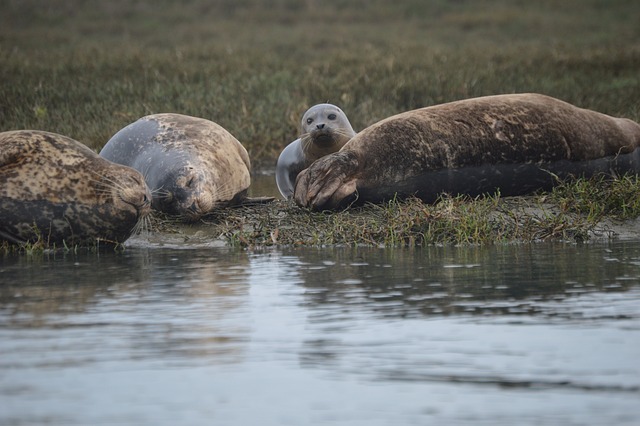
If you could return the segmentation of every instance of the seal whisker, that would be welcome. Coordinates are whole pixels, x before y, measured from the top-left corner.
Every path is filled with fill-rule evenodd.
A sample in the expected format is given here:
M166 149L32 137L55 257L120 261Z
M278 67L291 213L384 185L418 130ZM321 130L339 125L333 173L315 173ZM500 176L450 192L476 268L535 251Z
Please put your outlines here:
M167 199L171 199L172 195L170 191L165 190L161 188L158 188L151 191L152 197L154 198L166 200Z
M216 202L220 200L231 199L233 194L236 193L234 189L231 185L225 184L222 185L220 185L216 188L215 195Z
M338 129L334 129L334 132L339 135L348 137L349 139L353 137L355 135L351 132L347 131L343 129L337 128Z
M90 181L95 183L101 187L106 190L111 190L116 189L122 191L126 190L127 188L123 183L107 177L107 176L99 174L95 171L91 170L91 172L99 178L99 180L93 179L89 179Z
M114 190L118 191L122 191L124 188L117 185L112 182L101 180L91 179L91 178L87 180L91 183L95 184L95 190L96 194L108 196L113 194Z
M140 217L133 228L132 235L139 234L146 234L150 233L151 225L150 220L151 222L150 215L145 215L141 217Z

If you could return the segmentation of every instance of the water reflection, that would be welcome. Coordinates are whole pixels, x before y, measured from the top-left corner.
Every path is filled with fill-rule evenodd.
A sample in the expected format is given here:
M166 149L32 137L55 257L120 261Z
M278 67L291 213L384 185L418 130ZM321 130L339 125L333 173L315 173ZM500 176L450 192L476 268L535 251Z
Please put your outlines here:
M179 249L137 247L116 253L0 257L0 424L218 424L233 425L256 424L437 424L474 425L599 424L636 425L640 419L637 409L640 381L640 242L618 242L600 245L549 244L477 248L433 247L411 250L357 249L274 249L250 252L217 248Z
M108 342L99 349L88 342L85 356L55 361L63 363L108 359L114 355L145 359L149 358L181 360L185 357L202 357L218 362L238 362L248 330L247 325L234 320L246 303L248 295L248 259L246 254L223 252L221 258L194 251L142 251L107 254L66 254L27 256L9 255L3 258L0 286L0 310L3 320L3 328L23 335L30 330L57 330L57 334L37 333L33 335L47 334L51 346L56 347L63 336L74 341L68 343L81 345L87 334L94 334L92 339ZM33 342L33 351L47 351L44 341Z
M380 316L393 317L417 317L425 315L476 314L483 315L564 315L568 313L552 312L544 301L556 301L586 293L602 291L623 291L638 284L640 277L640 254L636 249L627 251L624 244L617 247L614 258L606 247L596 250L589 246L557 245L498 246L486 248L434 247L411 250L355 249L341 249L330 252L319 250L298 250L287 262L296 266L298 277L306 289L306 302L312 305L339 305L345 308L360 307Z

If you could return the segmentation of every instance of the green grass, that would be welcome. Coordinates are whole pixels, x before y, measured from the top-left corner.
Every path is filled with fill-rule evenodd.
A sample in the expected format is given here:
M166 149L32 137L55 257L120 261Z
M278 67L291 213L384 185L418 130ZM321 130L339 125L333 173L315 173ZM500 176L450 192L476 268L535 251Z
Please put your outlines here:
M103 2L76 0L6 0L0 6L0 130L34 128L66 134L98 149L120 128L146 114L171 111L210 118L227 128L247 147L256 166L271 167L280 150L297 136L299 119L307 107L327 100L342 106L358 130L388 115L415 108L473 96L515 92L540 92L610 114L640 120L640 28L635 17L640 16L640 5L634 1L580 0L527 2L502 0L470 1L344 1L231 0L215 2L195 0L185 2L140 0L134 3L122 0Z
M272 168L281 149L297 136L300 117L312 104L328 101L342 106L357 131L394 113L453 100L500 93L541 92L583 107L640 121L640 2L629 0L544 0L535 2L520 0L305 0L207 0L173 1L7 0L0 2L0 131L15 129L42 129L70 136L98 150L116 131L148 113L177 112L211 119L226 128L245 145L256 168ZM278 244L369 244L373 245L472 244L507 241L530 241L550 238L584 240L603 217L637 218L638 195L636 178L623 178L617 189L604 182L578 181L545 196L519 199L449 197L432 206L411 200L361 208L334 214L312 213L283 202L225 213L230 216L212 223L231 245Z

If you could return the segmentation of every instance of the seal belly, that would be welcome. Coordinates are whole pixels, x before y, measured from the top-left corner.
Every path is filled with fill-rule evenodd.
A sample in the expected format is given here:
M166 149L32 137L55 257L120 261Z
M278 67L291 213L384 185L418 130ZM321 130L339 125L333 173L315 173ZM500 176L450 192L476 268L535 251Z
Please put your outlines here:
M276 165L276 172L275 174L277 186L282 196L286 199L292 197L295 187L295 181L298 174L306 167L304 159L304 155L301 148L301 142L299 138L286 146L278 158Z
M591 177L601 175L621 175L640 171L640 147L629 153L581 161L562 160L548 163L520 163L496 164L446 169L432 171L397 182L392 185L381 185L374 187L358 186L358 198L373 202L380 202L397 196L402 197L415 196L427 202L435 202L441 195L446 193L455 195L464 194L474 197L498 192L503 196L514 196L527 194L540 190L549 190L561 180L574 177Z

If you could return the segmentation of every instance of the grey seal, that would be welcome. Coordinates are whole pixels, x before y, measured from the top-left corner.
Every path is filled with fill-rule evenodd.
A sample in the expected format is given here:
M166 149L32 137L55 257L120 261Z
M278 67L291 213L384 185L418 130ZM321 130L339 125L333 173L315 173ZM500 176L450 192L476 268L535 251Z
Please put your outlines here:
M247 191L251 182L250 171L251 167L248 152L235 137L221 126L207 119L172 113L165 113L145 116L120 130L108 141L100 152L101 156L111 161L129 166L141 172L152 193L152 207L167 214L180 216L189 221L194 221L216 209L248 202L266 202L273 198L247 198Z

